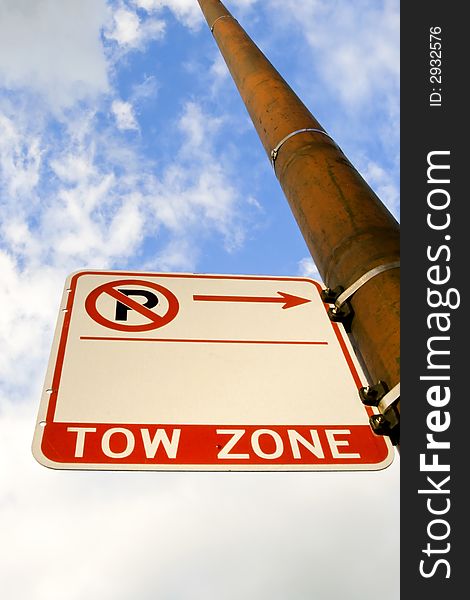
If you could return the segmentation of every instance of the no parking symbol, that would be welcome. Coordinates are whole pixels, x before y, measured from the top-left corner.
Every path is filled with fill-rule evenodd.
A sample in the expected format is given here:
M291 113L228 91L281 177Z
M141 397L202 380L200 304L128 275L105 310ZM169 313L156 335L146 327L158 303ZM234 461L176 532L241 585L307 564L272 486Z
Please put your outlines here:
M170 290L153 282L134 279L124 279L122 280L108 282L97 287L87 297L85 303L86 312L95 321L105 327L119 331L136 332L148 331L162 327L172 321L179 312L179 304L177 298ZM115 300L114 320L102 315L97 306L98 300L107 295ZM127 324L128 314L131 310L136 312L143 316L148 322L141 324ZM164 297L169 305L163 316L158 314L151 309L159 305L159 295ZM145 303L138 302L134 297L145 298ZM130 289L123 286L140 286Z

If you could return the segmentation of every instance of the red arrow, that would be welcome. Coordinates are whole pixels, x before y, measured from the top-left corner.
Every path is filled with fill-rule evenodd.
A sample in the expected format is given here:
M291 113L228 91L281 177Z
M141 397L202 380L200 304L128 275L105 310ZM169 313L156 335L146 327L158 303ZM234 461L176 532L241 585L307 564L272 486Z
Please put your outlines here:
M279 297L261 297L239 296L223 296L201 295L194 295L192 300L199 301L208 301L231 302L255 302L278 303L283 303L282 309L285 309L297 306L311 301L311 300L278 291Z

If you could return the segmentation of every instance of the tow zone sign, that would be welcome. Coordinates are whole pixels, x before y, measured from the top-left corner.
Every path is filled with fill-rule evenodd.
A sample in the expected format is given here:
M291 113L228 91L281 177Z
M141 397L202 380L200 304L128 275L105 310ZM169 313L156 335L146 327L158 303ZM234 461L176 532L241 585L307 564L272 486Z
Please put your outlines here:
M342 326L331 322L320 296L321 284L305 278L81 271L67 278L33 441L33 454L42 465L60 469L153 470L376 470L390 465L394 451L386 438L374 435L368 422L372 410L361 405L357 390L365 381Z

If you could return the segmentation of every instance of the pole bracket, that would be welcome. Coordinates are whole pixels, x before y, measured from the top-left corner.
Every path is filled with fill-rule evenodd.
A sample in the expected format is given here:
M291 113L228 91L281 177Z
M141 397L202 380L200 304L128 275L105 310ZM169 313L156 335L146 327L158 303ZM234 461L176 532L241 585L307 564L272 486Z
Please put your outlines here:
M303 129L296 130L292 132L287 135L276 145L274 149L272 149L270 154L271 162L274 169L275 167L275 162L277 158L280 149L285 142L292 137L298 134L306 132L313 132L322 134L329 138L332 142L336 144L333 139L328 133L321 129L315 128L301 128Z
M398 408L398 403L400 400L400 383L397 384L390 390L385 382L379 380L376 384L359 388L359 395L363 404L367 406L373 406L378 407L380 413L371 415L369 419L370 425L375 434L389 436L393 445L397 445L399 441L400 431L400 414Z
M342 286L338 286L334 289L326 288L321 292L321 297L324 303L333 304L328 313L330 319L335 322L342 322L349 333L351 322L354 312L350 305L349 300L362 286L375 276L388 270L400 267L400 261L395 261L377 266L367 272L346 289Z
M232 15L228 15L222 15L216 18L210 27L211 34L212 32L213 34L215 23L219 20L225 18L230 18L236 21Z
M338 286L334 289L326 288L321 292L321 297L322 301L328 304L334 305L328 309L328 315L331 321L336 322L341 322L344 326L347 332L350 332L351 328L351 322L354 315L353 309L348 301L343 301L342 304L338 304L338 299L345 291L343 286Z

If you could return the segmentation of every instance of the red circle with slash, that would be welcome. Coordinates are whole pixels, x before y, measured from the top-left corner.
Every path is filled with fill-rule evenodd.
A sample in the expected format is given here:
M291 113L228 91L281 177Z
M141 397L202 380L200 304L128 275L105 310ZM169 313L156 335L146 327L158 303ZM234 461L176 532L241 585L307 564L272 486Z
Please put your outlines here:
M164 287L152 282L133 279L120 280L108 282L94 289L87 297L85 303L85 307L86 311L91 318L102 326L116 330L128 332L138 332L147 331L159 328L171 322L176 316L179 310L179 304L177 298L171 291ZM97 299L104 294L107 294L119 302L138 312L149 320L149 323L137 325L124 325L108 319L99 313L96 306ZM161 316L155 313L136 301L122 293L116 288L125 285L136 285L152 289L158 292L164 296L168 303L168 308L165 314Z

